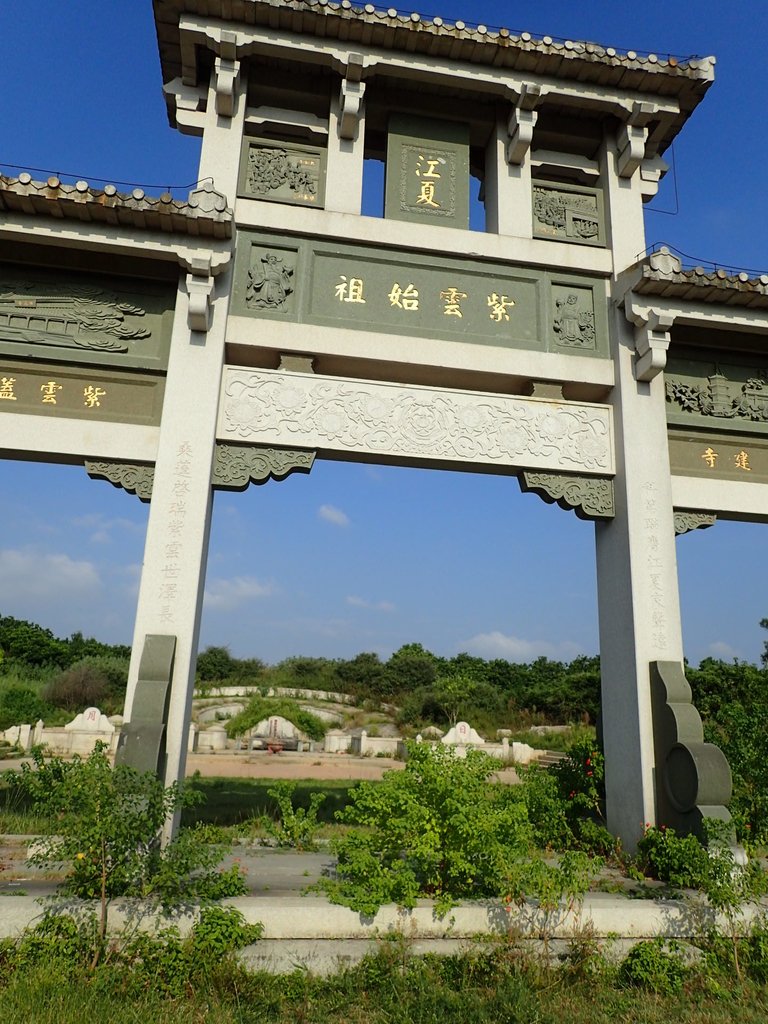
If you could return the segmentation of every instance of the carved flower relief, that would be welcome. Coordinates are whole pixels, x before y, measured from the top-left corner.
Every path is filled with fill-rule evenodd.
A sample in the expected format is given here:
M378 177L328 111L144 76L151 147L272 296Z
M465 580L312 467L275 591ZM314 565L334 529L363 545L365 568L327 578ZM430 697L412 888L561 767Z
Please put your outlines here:
M348 411L342 400L333 400L326 402L313 412L312 418L315 428L320 435L328 439L341 439L348 431L350 420Z
M584 465L590 467L594 466L601 467L606 465L609 452L606 438L599 435L594 426L590 425L588 429L581 432L574 439L575 445L580 458Z
M406 402L402 403L397 411L396 423L403 436L416 447L437 446L450 434L453 418L449 404L443 401L436 405L431 398L409 398Z
M562 415L554 413L549 413L540 418L538 425L538 432L541 437L550 442L556 442L563 438L567 431L567 426Z

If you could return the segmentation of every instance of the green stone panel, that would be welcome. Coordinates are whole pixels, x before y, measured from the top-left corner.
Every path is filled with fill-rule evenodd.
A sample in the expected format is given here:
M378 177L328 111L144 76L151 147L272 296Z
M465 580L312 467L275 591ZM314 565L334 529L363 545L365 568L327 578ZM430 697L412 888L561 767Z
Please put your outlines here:
M533 232L535 237L598 246L605 246L605 222L602 190L590 187L533 180Z
M386 168L385 217L414 222L427 222L465 229L469 228L469 125L396 114L390 117L389 124Z
M747 437L768 437L768 360L761 365L745 361L736 362L726 351L721 361L717 351L705 358L684 358L676 354L670 355L665 372L668 421L670 425L732 433Z
M242 145L238 195L245 198L323 208L325 195L326 152L317 147L250 138L246 138Z
M50 270L0 263L0 357L4 356L96 365L107 365L150 370L166 370L177 289L170 284L113 276L55 272Z
M557 274L490 261L469 260L411 252L393 254L392 250L246 232L241 232L238 237L232 312L236 315L254 316L353 329L578 355L608 357L606 296L603 280L585 276Z
M165 385L163 377L92 369L87 370L58 364L36 364L5 359L0 355L0 412L32 414L49 417L63 417L159 426Z
M690 431L671 429L669 433L669 446L672 474L763 483L768 483L768 441L749 434L737 439L732 435L700 431Z

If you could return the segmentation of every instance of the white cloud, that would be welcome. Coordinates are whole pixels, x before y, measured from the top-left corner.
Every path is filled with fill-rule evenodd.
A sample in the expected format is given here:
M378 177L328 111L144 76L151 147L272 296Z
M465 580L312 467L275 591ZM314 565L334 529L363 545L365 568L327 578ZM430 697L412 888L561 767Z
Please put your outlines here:
M143 523L139 523L125 517L116 517L110 518L100 513L90 513L71 519L71 525L77 528L94 531L89 536L90 543L103 544L111 543L114 539L113 532L122 533L130 533L143 532L145 528Z
M393 603L386 601L373 602L356 595L350 595L346 597L346 603L353 607L384 612L391 612L395 611L396 607Z
M708 652L712 657L722 660L729 660L741 658L741 653L730 645L722 641L716 641L709 645Z
M505 634L499 631L477 634L465 642L461 649L470 653L487 659L502 658L510 661L527 662L542 657L559 660L570 660L583 652L577 645L571 642L556 644L541 640L529 640Z
M29 548L0 550L0 577L5 594L13 596L14 604L32 599L46 603L52 598L69 600L94 593L100 589L101 581L95 565L87 561L75 561L65 554L45 553Z
M236 577L232 579L220 579L212 580L205 588L204 600L205 608L219 610L234 610L249 601L270 596L274 591L273 585L269 582L263 583L252 577Z
M322 519L335 525L342 527L347 527L350 523L349 517L340 509L333 505L325 504L318 508L318 516Z

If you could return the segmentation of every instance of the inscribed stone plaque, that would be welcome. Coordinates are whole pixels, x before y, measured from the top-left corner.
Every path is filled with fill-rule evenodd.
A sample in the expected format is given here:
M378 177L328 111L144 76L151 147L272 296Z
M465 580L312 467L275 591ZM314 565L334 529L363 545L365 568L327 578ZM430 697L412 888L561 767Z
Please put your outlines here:
M114 276L82 274L0 264L0 355L39 359L51 359L73 363L154 369L166 369L176 294L176 288L170 284Z
M323 207L325 192L325 151L317 147L249 138L245 138L242 148L238 195L247 198L296 205Z
M0 413L9 412L137 424L156 425L160 423L165 382L164 377L96 369L85 369L66 365L27 363L5 359L0 354Z
M439 224L465 229L469 228L469 127L463 124L398 114L390 116L389 125L386 172L385 217L409 221Z
M604 281L586 276L554 274L526 267L515 267L508 262L471 260L411 251L393 254L391 249L241 231L238 235L232 315L253 316L364 331L439 338L451 341L605 358L608 354L607 310Z
M535 237L549 238L570 242L600 246L605 245L604 219L602 193L600 189L561 183L550 183L542 181L533 181L533 228Z
M730 435L705 431L687 431L674 429L669 432L670 465L673 475L703 477L757 483L768 483L768 440L750 436L739 438Z

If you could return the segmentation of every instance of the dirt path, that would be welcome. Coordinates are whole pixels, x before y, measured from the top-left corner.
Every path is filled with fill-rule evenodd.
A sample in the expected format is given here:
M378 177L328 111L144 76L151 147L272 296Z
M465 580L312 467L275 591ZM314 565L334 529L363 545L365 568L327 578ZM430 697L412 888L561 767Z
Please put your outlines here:
M344 779L379 780L385 771L404 768L404 763L386 758L360 758L342 754L304 753L285 752L278 754L269 754L265 752L235 753L227 752L219 754L190 754L187 761L187 776L199 771L202 776L327 780ZM496 774L499 781L513 784L519 781L513 769L504 769Z

